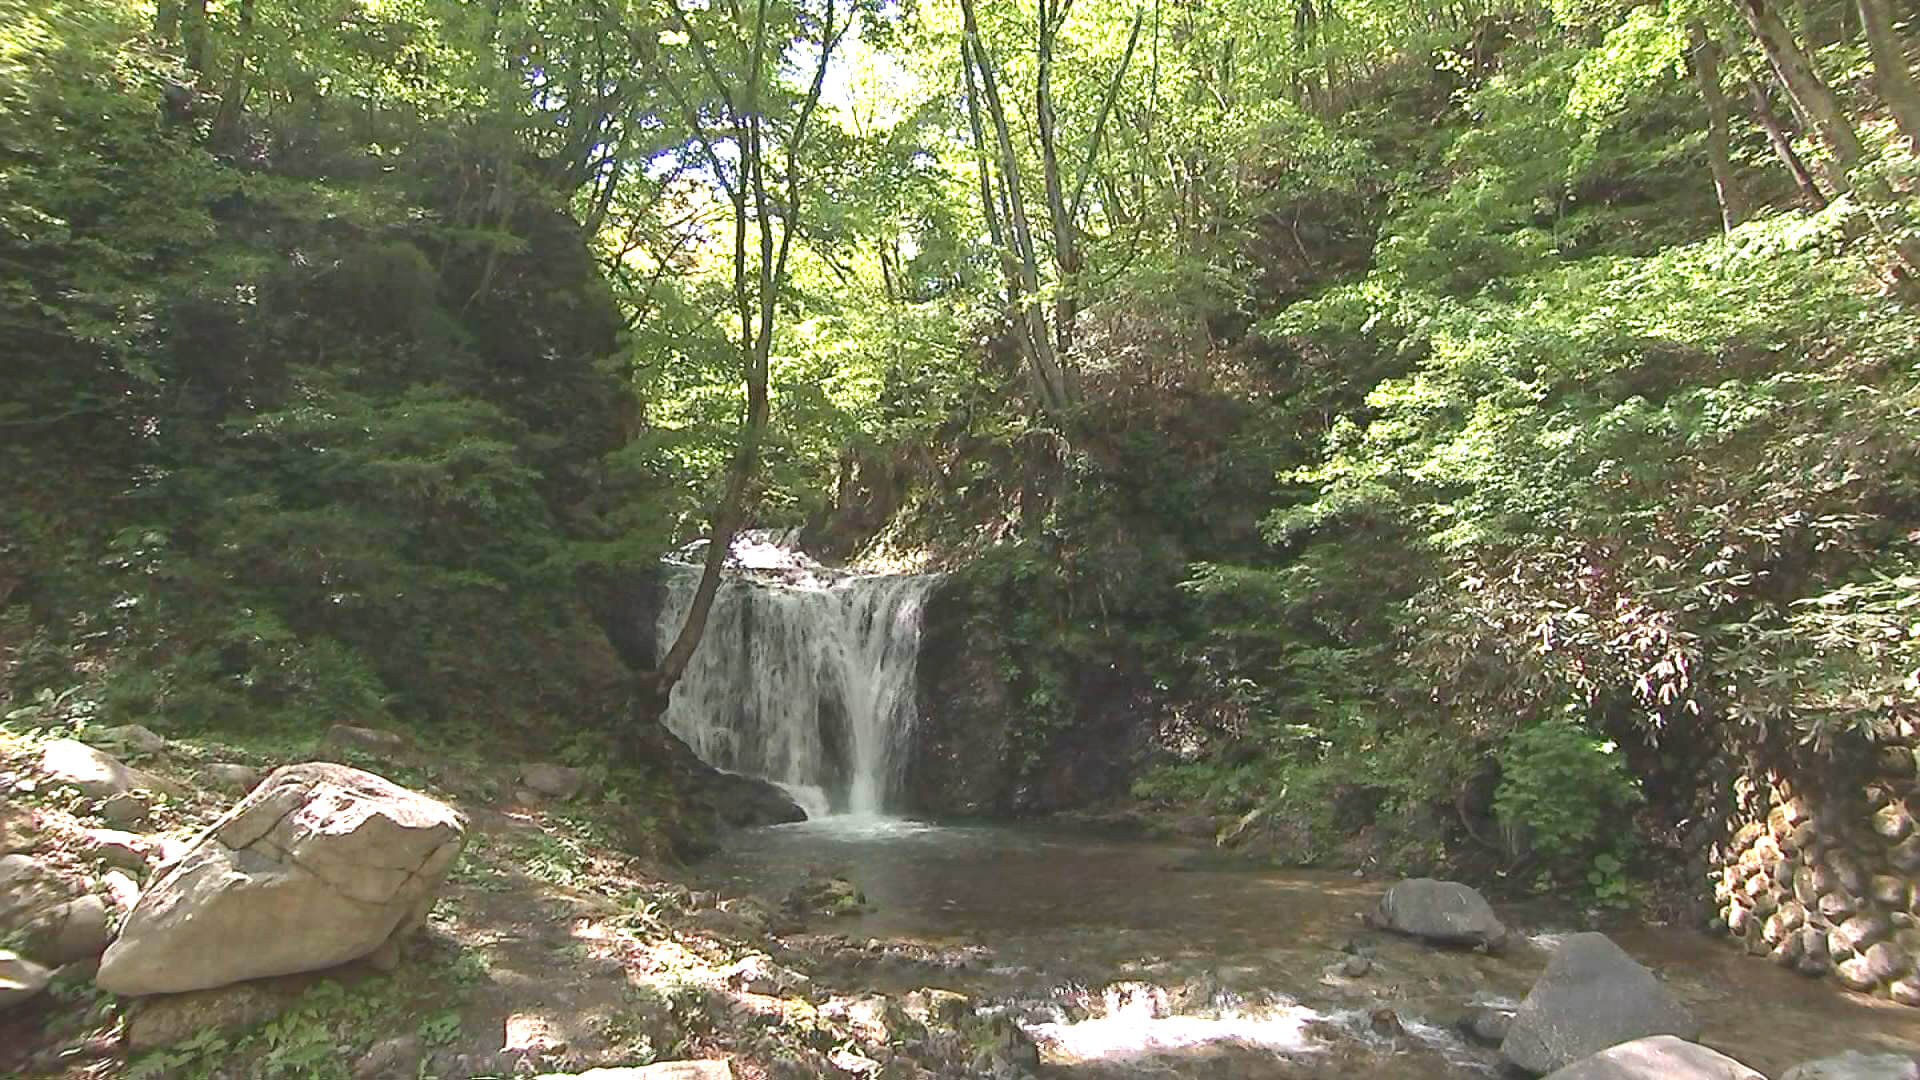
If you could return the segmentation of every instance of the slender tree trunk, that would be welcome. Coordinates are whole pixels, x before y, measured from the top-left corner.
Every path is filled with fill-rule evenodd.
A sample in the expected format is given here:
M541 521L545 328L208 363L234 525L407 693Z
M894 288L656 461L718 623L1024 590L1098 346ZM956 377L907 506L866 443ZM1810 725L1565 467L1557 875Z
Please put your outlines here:
M1820 135L1834 161L1832 181L1836 186L1851 190L1849 174L1865 157L1863 145L1834 92L1819 75L1810 58L1766 0L1738 0L1738 5L1784 87Z
M1746 215L1745 199L1733 171L1729 147L1729 110L1721 86L1719 48L1702 23L1694 21L1689 26L1694 76L1707 112L1706 150L1725 229L1729 233L1740 224Z
M1059 160L1057 121L1051 87L1054 42L1062 20L1046 0L1039 0L1035 101L1043 184L1053 240L1053 255L1057 273L1053 323L1055 356L1061 364L1063 377L1072 348L1077 310L1074 283L1080 269L1075 223L1068 211Z
M1773 150L1793 179L1809 209L1817 211L1825 208L1830 201L1793 145L1791 137L1780 122L1759 80L1749 71L1744 71L1741 76L1754 120L1767 136Z
M203 78L209 74L209 37L207 0L186 0L184 7L180 11L180 30L185 62L190 70Z
M1026 350L1037 386L1042 390L1042 407L1055 418L1064 418L1070 403L1067 387L1041 303L1038 260L1024 203L1018 162L993 68L981 43L973 0L962 0L965 34L980 81L980 89L988 117L993 126L1001 160L1001 169L1008 195L1009 224L1020 276L1022 319Z
M734 180L728 185L723 171L716 172L734 207L733 290L741 334L740 351L748 400L740 438L729 464L723 495L714 512L702 574L685 620L668 651L639 683L636 706L655 718L664 712L673 686L679 681L701 640L734 538L744 522L748 495L757 472L770 413L768 388L771 344L779 298L802 213L800 155L821 96L834 49L847 29L836 25L834 0L826 3L820 51L811 86L785 143L785 200L777 205L768 188L762 92L768 62L767 33L769 0L759 1L743 106L735 108L729 87L710 64L705 67L712 86L727 107L739 156ZM724 170L696 111L686 107L688 120L717 170ZM752 217L758 232L757 284L749 284L748 219ZM674 9L705 61L705 45L692 32L692 23Z
M1920 154L1920 90L1916 89L1901 42L1894 30L1887 0L1857 0L1857 7L1875 69L1875 88L1892 115L1899 130L1908 141L1910 153Z
M238 30L230 59L230 69L212 127L212 144L221 148L232 148L239 143L246 99L248 95L247 64L253 37L254 0L240 0L238 8Z

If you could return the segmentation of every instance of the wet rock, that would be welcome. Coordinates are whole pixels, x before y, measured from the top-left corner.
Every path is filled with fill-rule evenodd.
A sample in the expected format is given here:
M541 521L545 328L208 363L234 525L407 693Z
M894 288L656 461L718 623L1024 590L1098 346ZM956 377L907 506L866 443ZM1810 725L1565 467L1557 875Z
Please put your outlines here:
M1510 1030L1501 1045L1501 1054L1516 1067L1535 1073L1549 1073L1613 1045L1651 1035L1673 1035L1692 1040L1700 1029L1690 1011L1650 972L1603 934L1591 932L1571 935L1559 947L1514 1016Z
M519 772L519 782L539 795L563 801L572 799L582 791L586 782L586 774L581 770L548 763L530 763L522 766Z
M1403 880L1391 887L1381 899L1373 919L1374 924L1382 928L1439 943L1500 949L1509 934L1485 900L1476 890L1459 883L1425 878Z
M155 791L178 797L184 794L184 789L172 782L126 765L110 755L84 743L70 739L60 739L45 745L38 768L49 784L71 786L90 798L105 799L115 795L138 790Z
M1369 1026L1374 1034L1384 1037L1398 1037L1405 1034L1404 1026L1393 1009L1383 1006L1374 1008L1369 1015Z
M1656 1035L1618 1044L1581 1059L1550 1074L1546 1080L1766 1080L1761 1074L1714 1050L1670 1035Z
M112 824L124 827L137 827L146 823L151 813L151 797L145 792L129 791L112 795L102 802L99 808L100 817Z
M703 795L715 805L716 812L725 823L736 828L746 828L807 821L807 814L785 791L773 783L754 777L722 772L706 779Z
M86 731L87 737L111 746L119 747L142 754L155 754L166 750L167 740L150 729L138 724L130 724Z
M1347 957L1341 964L1341 973L1350 978L1358 978L1366 976L1372 969L1372 962L1367 956L1355 954Z
M113 993L144 994L201 989L258 977L330 967L369 954L388 939L418 927L464 842L464 819L449 806L374 775L340 765L313 763L280 768L213 826L141 897L103 962L98 985Z
M201 767L200 774L209 785L221 790L242 792L249 791L256 786L264 775L264 770L254 766L235 763L212 763Z
M52 979L52 971L9 950L0 949L0 1011L6 1010L39 994Z
M1911 1056L1896 1054L1867 1055L1856 1051L1849 1051L1840 1055L1823 1058L1796 1065L1782 1075L1781 1080L1920 1080L1920 1068Z
M1897 1003L1908 1006L1920 1006L1920 977L1909 977L1898 980L1889 987L1890 994Z
M377 1042L355 1061L353 1068L354 1080L388 1080L392 1078L412 1078L418 1075L423 1053L419 1036L405 1035Z
M1029 1034L1010 1016L1000 1013L981 1019L970 1034L976 1048L970 1066L976 1074L994 1074L1007 1072L1030 1073L1040 1066L1040 1054L1037 1045Z
M865 896L852 882L843 877L816 873L789 892L782 904L782 910L789 915L804 917L812 916L833 917L858 915L867 910Z
M1477 1043L1489 1046L1497 1046L1504 1040L1511 1026L1514 1011L1493 1006L1480 1005L1470 1007L1456 1023L1457 1028L1468 1038Z

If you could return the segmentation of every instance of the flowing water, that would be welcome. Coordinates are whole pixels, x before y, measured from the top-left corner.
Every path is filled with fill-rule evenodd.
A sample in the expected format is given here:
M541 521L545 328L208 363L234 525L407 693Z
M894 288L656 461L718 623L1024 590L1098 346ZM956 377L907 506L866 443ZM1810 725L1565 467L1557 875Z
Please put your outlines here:
M1035 828L930 826L879 815L893 802L912 733L921 611L934 577L844 574L751 534L739 543L700 648L671 700L666 722L711 764L783 783L815 819L745 834L700 872L726 891L760 896L772 908L808 874L824 869L852 877L875 907L794 941L849 984L894 993L931 985L963 991L1011 1012L1040 1042L1049 1075L1080 1078L1465 1077L1497 1074L1497 1054L1461 1040L1451 1025L1470 1004L1517 1005L1543 967L1556 935L1577 928L1569 913L1506 906L1502 913L1527 941L1499 956L1436 949L1363 928L1359 914L1375 904L1386 883L1335 873L1190 870L1192 849ZM1920 1013L1809 981L1689 930L1634 925L1601 927L1656 971L1704 1022L1702 1040L1773 1076L1800 1061L1846 1050L1920 1052ZM698 572L675 567L658 629L668 639L683 622ZM1346 966L1356 952L1368 959L1364 974Z
M1556 935L1576 928L1577 914L1502 905L1502 914L1530 940L1500 956L1438 949L1363 928L1358 914L1372 907L1387 883L1330 872L1256 872L1184 869L1194 849L1039 828L933 826L893 819L843 816L749 832L701 871L716 885L762 898L772 906L811 870L843 872L868 893L872 913L812 928L819 934L843 936L866 958L848 977L878 992L895 993L929 985L959 990L1012 1009L1041 1044L1049 1076L1098 1078L1185 1077L1486 1077L1498 1073L1497 1054L1462 1041L1451 1026L1469 1004L1517 1004L1543 967ZM1659 973L1705 1024L1702 1040L1775 1077L1799 1061L1847 1050L1920 1052L1920 1012L1815 983L1690 930L1647 926L1603 926L1616 941ZM1347 946L1369 955L1372 969L1358 978L1344 974ZM1398 1026L1375 1027L1379 1009L1391 1009Z
M665 723L711 765L779 782L813 818L832 811L871 815L885 809L902 771L915 717L915 675L922 607L936 575L858 575L829 570L789 549L750 535L733 547L732 569L719 589L699 646L670 700ZM661 640L671 640L685 620L700 574L690 566L669 563L668 595L657 622Z

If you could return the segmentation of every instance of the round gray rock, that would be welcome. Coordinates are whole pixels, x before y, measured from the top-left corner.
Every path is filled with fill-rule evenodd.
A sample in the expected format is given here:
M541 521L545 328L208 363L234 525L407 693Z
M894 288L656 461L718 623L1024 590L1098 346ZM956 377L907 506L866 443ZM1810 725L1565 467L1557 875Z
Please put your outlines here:
M550 763L531 763L522 766L519 775L520 783L537 794L560 800L570 800L580 793L585 784L586 776L581 770Z
M201 768L201 775L210 785L226 790L247 791L256 786L264 775L264 770L253 766L235 763L211 763Z
M1469 1008L1456 1024L1459 1030L1472 1040L1483 1045L1496 1046L1502 1042L1510 1029L1513 1014L1511 1010L1488 1005L1477 1005Z
M1508 933L1487 902L1476 890L1460 883L1427 878L1406 879L1391 887L1379 902L1373 921L1381 928L1443 944L1479 946L1497 950L1507 941Z
M1612 1046L1654 1035L1672 1035L1688 1041L1698 1035L1699 1025L1688 1009L1645 967L1637 962L1602 933L1571 934L1555 951L1546 968L1520 1006L1501 1045L1501 1054L1514 1065L1532 1073L1547 1074Z
M1734 1059L1704 1046L1668 1035L1656 1035L1618 1044L1577 1061L1550 1074L1546 1080L1766 1080L1763 1076Z

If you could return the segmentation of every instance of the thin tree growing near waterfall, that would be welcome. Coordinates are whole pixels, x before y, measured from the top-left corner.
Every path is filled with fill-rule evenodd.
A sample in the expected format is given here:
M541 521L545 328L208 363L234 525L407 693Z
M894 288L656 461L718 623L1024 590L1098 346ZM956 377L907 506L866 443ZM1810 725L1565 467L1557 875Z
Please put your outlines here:
M659 718L703 635L730 548L747 515L770 415L768 374L772 339L794 239L803 222L802 158L836 48L851 26L854 13L829 0L816 8L804 2L779 6L760 0L751 8L734 4L695 7L670 0L671 23L678 32L652 41L636 35L635 47L680 113L688 141L678 152L703 172L731 207L731 296L745 403L739 434L725 472L723 491L711 514L702 575L684 623L652 671L640 675L636 702L642 722ZM793 57L811 54L811 79L800 93L783 84L780 73Z

